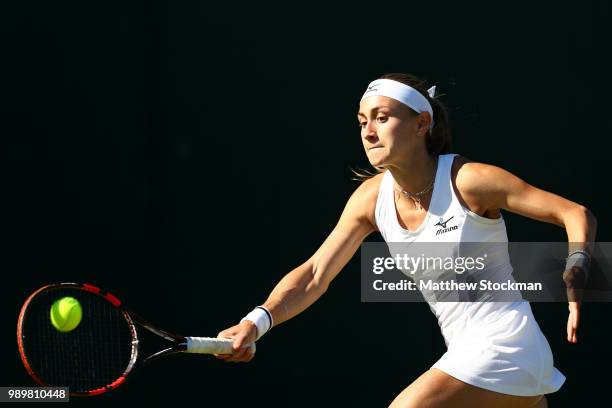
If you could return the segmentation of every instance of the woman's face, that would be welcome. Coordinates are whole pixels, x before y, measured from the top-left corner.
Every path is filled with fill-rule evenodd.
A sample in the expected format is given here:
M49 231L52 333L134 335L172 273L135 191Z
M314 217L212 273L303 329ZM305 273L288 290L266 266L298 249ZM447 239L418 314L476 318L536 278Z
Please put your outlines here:
M420 148L424 147L425 140L423 123L428 119L424 118L427 113L419 115L397 100L383 96L372 96L361 100L358 116L361 132L361 138L368 158L372 166L380 167L402 163Z

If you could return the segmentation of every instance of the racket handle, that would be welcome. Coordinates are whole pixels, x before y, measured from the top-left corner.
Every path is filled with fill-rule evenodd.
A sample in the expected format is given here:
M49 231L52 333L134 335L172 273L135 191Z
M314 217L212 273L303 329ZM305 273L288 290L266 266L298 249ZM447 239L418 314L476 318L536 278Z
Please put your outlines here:
M189 353L210 354L233 354L232 348L233 340L221 338L201 337L186 337L187 345L185 352Z

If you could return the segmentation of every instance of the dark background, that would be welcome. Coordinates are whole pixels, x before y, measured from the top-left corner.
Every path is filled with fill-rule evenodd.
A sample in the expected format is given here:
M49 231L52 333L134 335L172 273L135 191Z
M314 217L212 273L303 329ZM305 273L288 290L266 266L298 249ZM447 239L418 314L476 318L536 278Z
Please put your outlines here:
M430 80L449 108L455 151L475 160L502 166L535 185L588 206L599 219L598 241L610 241L609 182L610 90L610 7L607 2L532 3L374 3L341 5L285 2L280 5L130 2L115 5L105 2L3 4L0 14L1 44L2 264L3 287L1 317L3 326L0 385L33 385L19 361L14 332L20 305L30 292L47 282L86 281L108 288L161 327L183 334L212 335L235 323L261 301L283 275L307 259L333 228L346 201L356 186L349 168L367 168L355 115L361 94L370 81L387 72L409 72ZM354 258L322 298L305 313L274 329L259 342L257 357L249 364L227 364L207 356L179 356L156 362L108 397L72 402L103 405L135 401L235 406L385 406L446 350L436 322L426 304L360 303L358 257ZM531 304L553 351L556 365L568 378L561 391L548 396L551 407L570 407L586 400L603 406L608 400L607 385L609 304L584 304L578 346L565 342L567 304ZM565 230L505 212L509 238L514 241L566 241Z

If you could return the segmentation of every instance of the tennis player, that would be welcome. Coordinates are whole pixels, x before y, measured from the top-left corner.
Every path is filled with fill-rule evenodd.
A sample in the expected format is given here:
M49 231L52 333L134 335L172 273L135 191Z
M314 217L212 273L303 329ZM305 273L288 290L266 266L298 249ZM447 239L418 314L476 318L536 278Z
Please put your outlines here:
M534 219L566 228L570 250L565 271L559 275L578 295L585 281L596 231L596 218L584 206L532 186L502 168L472 161L450 153L450 136L446 108L435 96L435 86L428 89L425 82L410 74L387 74L369 84L360 102L358 117L362 141L370 163L379 172L362 182L349 199L337 225L312 257L282 278L263 305L258 306L234 326L220 332L219 337L234 339L234 354L216 356L228 362L248 362L254 357L254 349L245 346L258 339L271 328L298 315L325 293L330 283L355 253L364 239L372 232L379 231L386 242L434 242L441 239L447 242L507 242L505 222L499 210L503 209ZM523 300L514 302L430 302L430 306L437 318L447 346L447 352L428 370L397 395L389 407L448 408L500 408L547 407L545 394L556 392L565 381L565 376L554 367L551 349L532 313L529 303ZM490 272L501 279L512 274L507 248L489 255ZM580 312L580 297L570 298L566 340L576 344Z

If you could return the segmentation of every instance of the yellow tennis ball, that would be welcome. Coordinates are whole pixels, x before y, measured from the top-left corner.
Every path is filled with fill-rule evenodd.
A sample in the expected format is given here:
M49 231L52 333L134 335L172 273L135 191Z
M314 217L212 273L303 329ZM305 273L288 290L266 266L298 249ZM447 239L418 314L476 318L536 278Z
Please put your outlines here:
M82 309L80 303L74 297L64 297L54 302L50 310L50 319L53 326L58 330L62 332L68 332L74 330L80 323L82 316Z

